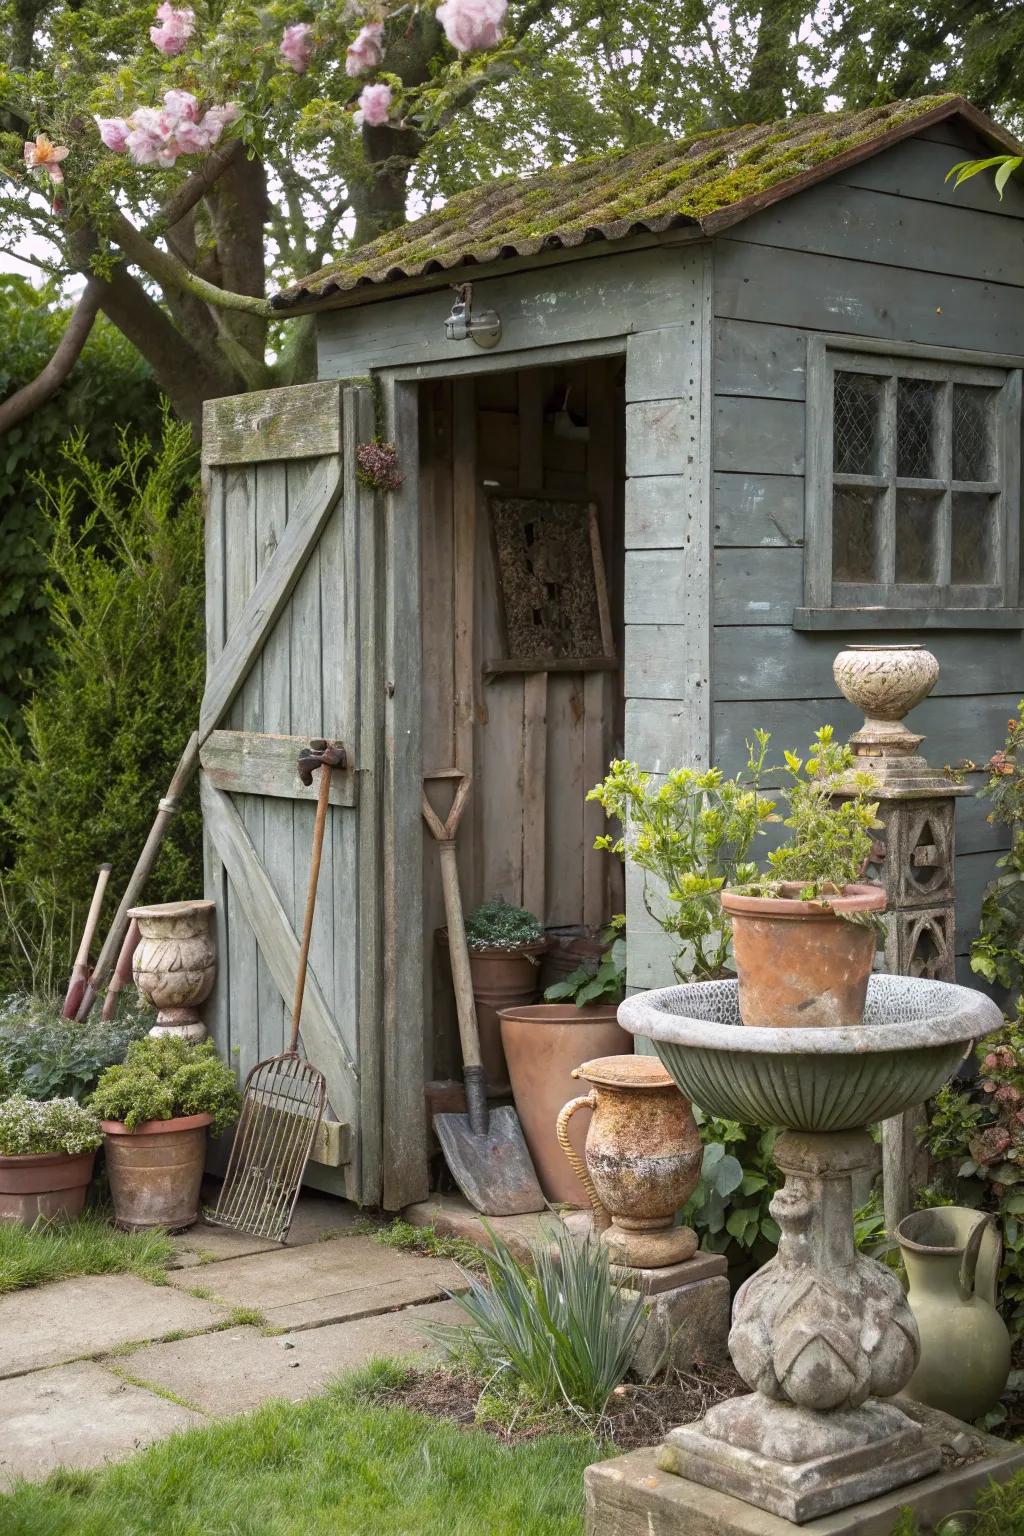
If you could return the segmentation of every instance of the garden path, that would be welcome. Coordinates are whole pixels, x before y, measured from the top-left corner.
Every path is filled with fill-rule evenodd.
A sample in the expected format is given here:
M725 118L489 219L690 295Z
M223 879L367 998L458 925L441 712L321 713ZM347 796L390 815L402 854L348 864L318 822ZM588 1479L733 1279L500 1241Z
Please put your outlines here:
M430 1347L421 1326L427 1320L450 1319L457 1310L445 1293L460 1287L460 1274L453 1263L387 1249L360 1230L356 1210L340 1201L308 1194L300 1202L287 1248L202 1224L175 1240L178 1255L164 1285L152 1284L133 1275L94 1276L62 1281L0 1297L0 1488L21 1476L37 1480L58 1467L85 1468L128 1455L154 1440L217 1416L245 1411L274 1396L297 1402L325 1387L331 1377L376 1355L409 1356Z

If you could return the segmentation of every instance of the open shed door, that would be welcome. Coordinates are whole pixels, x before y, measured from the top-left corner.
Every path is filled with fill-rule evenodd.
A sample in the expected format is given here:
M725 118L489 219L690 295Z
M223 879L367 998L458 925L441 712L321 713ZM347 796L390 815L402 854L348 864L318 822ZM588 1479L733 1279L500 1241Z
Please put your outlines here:
M382 1184L381 922L382 684L379 660L379 498L356 481L355 448L374 434L370 390L331 382L211 401L204 412L203 462L206 503L207 675L200 724L206 896L216 902L218 973L206 1020L217 1045L242 1078L257 1061L285 1049L309 869L317 783L304 789L295 770L300 749L317 737L344 745L348 765L333 776L299 1047L327 1078L329 1106L306 1181L367 1204L380 1201Z

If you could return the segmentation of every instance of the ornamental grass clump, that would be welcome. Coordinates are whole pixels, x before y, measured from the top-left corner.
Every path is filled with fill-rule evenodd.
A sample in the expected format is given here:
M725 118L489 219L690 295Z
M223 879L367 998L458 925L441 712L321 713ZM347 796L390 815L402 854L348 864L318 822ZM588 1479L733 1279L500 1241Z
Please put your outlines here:
M172 1036L147 1037L130 1044L124 1063L106 1068L89 1103L103 1120L122 1122L130 1132L147 1122L204 1114L212 1116L211 1133L216 1137L228 1129L238 1117L242 1100L233 1073L219 1058L211 1041L193 1044Z
M465 920L466 937L471 950L497 949L512 953L544 941L546 936L543 927L536 917L525 909L513 906L499 896L482 903Z
M0 1103L0 1156L9 1157L32 1155L63 1154L74 1156L93 1151L103 1142L98 1116L69 1097L40 1101L33 1100L21 1093L15 1093Z

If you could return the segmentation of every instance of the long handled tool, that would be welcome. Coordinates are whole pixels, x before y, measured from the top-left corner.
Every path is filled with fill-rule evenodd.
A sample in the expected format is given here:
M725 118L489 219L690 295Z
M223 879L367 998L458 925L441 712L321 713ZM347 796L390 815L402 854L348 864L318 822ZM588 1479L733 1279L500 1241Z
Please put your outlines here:
M459 883L456 849L456 832L472 786L470 776L455 770L434 776L458 781L448 820L442 822L423 792L422 814L439 847L444 899L464 1070L467 1113L435 1114L433 1124L450 1170L467 1199L485 1215L511 1215L540 1211L546 1206L515 1110L510 1105L489 1109L485 1070L482 1062Z
M64 1017L70 1019L76 1018L89 978L89 954L98 923L105 892L112 867L108 862L99 867L97 879L78 951L70 977L62 1012Z
M299 1032L328 803L332 767L344 765L344 751L317 741L299 757L299 776L308 785L316 768L321 770L303 931L298 961L289 1046L285 1052L256 1064L247 1076L243 1089L243 1105L217 1206L207 1220L279 1242L286 1240L299 1190L325 1107L327 1087L322 1073L298 1055Z
M138 920L133 918L130 923L115 967L110 979L104 999L101 1012L101 1020L110 1021L115 1013L119 994L132 978L134 953L140 941L141 935Z

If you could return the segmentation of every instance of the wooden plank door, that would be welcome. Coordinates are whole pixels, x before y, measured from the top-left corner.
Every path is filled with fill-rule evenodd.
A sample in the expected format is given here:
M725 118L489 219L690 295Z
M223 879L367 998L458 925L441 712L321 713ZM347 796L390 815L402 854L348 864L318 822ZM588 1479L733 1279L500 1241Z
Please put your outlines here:
M355 446L373 436L373 404L368 388L329 382L208 402L204 419L203 459L206 502L207 678L200 723L206 894L216 902L219 976L206 1016L213 1039L242 1079L257 1061L286 1048L306 891L317 785L304 789L295 770L299 751L316 737L343 744L348 765L334 772L301 1026L301 1049L326 1076L329 1106L307 1181L365 1203L377 1203L381 1188L380 906L379 857L383 738L379 703L377 497L356 480Z

